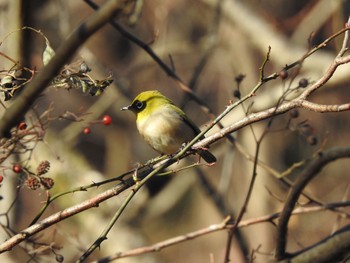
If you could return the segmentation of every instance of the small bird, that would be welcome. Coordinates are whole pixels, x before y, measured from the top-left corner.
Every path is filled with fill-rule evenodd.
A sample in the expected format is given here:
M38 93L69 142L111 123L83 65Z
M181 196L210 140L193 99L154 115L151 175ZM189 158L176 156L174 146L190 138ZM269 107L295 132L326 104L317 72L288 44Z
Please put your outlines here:
M121 110L130 110L136 114L136 122L138 130L145 140L153 149L162 154L172 154L179 150L179 149L184 143L188 143L200 133L200 129L188 118L186 114L169 99L156 90L152 90L143 92L136 96L130 105L122 108ZM207 150L205 149L198 149L197 152L207 163L211 164L216 162L216 157Z

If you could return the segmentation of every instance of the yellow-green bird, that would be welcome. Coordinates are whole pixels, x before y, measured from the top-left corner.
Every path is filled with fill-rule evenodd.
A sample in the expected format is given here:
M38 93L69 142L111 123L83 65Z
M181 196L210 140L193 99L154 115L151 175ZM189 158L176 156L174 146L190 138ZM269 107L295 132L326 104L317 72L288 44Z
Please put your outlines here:
M130 110L136 114L136 122L138 130L145 140L153 149L162 154L172 154L179 150L182 145L189 142L200 133L200 129L188 118L186 114L169 99L156 90L142 92L136 96L131 105L122 108L121 110ZM200 149L196 152L209 164L217 162L215 156L205 149Z

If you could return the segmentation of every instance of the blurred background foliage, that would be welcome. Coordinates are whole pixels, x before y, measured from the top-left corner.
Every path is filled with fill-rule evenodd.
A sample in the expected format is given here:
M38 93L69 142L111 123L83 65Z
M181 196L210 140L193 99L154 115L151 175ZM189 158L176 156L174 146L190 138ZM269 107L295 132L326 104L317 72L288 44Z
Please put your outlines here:
M233 93L237 86L235 79L240 73L246 76L240 84L240 93L247 94L259 81L259 68L266 56L267 50L271 45L271 55L265 74L277 73L286 65L298 60L309 47L308 39L313 32L312 45L317 44L343 27L349 13L350 1L305 0L301 1L275 0L222 1L223 9L217 12L218 1L210 0L155 0L145 1L140 16L134 25L127 25L128 21L121 21L127 30L149 45L164 62L172 67L183 81L189 85L198 67L202 67L194 86L195 92L217 115L234 99ZM26 159L26 167L35 167L45 159L51 163L50 175L56 183L50 194L62 192L78 186L116 176L158 155L141 138L136 129L134 116L130 113L120 112L120 108L129 104L134 96L144 90L157 89L181 106L196 123L205 125L210 119L195 102L189 100L174 81L139 47L129 41L108 25L91 37L80 50L75 60L84 60L92 70L91 74L96 79L104 79L110 76L114 81L101 96L93 97L80 91L50 88L37 100L34 111L41 113L52 107L51 116L58 116L70 112L81 117L83 121L75 122L59 118L49 122L43 141L37 144L31 156L18 155L7 161L4 167ZM138 193L99 250L94 253L95 258L157 242L220 222L226 216L218 210L212 199L203 189L194 169L188 169L169 176L172 180L163 177L165 187L161 190L156 183ZM310 158L317 150L349 144L349 112L321 114L300 110L298 118L292 120L292 129L285 129L290 114L274 118L272 130L263 141L259 159L281 173L294 163ZM22 12L15 4L21 1L0 1L1 40L9 33L25 25L40 30L48 39L54 49L61 45L72 30L93 11L84 1L53 0L49 1L22 1ZM73 262L98 236L126 195L122 194L95 208L73 217L45 231L36 241L51 243L65 258L65 262ZM215 166L199 168L222 195L229 208L236 213L241 208L251 176L253 164L224 138L210 147L219 160ZM284 89L295 86L302 77L313 83L324 74L342 44L340 37L306 61L297 76L268 82L244 107L253 112L275 106ZM223 231L179 244L156 253L118 260L122 262L221 262L225 252L227 233ZM45 191L21 188L14 206L8 210L20 181L17 175L6 170L6 176L0 191L4 199L0 204L2 213L8 212L13 230L20 230L26 227L38 212L46 197ZM345 223L334 214L323 212L292 217L290 224L288 250L293 251L309 245L327 235ZM282 208L288 188L263 169L259 169L256 186L244 218L254 218L278 211ZM41 71L45 39L29 29L13 33L1 43L0 51L27 67ZM306 191L325 202L333 202L348 198L349 177L345 160L328 166L308 187ZM242 229L242 235L255 262L264 262L271 257L275 244L276 229L273 224L263 223ZM313 95L311 100L331 104L345 102L349 96L349 66L345 65L328 84ZM252 132L259 136L268 122L261 122L238 131L235 135L246 153L254 155L256 144ZM102 191L108 186L84 192L78 192L58 199L44 216L84 200ZM23 248L18 247L1 257L8 262L28 261L29 257ZM240 107L223 119L224 126L244 117L245 110ZM48 250L38 252L35 262L53 262L54 255ZM309 143L301 128L304 122L308 122L309 128L318 143ZM232 262L245 262L235 240L231 256ZM113 125L90 124L106 114L113 117ZM6 58L0 57L1 71L13 66ZM32 110L26 117L28 124L36 117ZM92 132L87 135L82 132L88 125ZM308 200L299 200L303 205Z

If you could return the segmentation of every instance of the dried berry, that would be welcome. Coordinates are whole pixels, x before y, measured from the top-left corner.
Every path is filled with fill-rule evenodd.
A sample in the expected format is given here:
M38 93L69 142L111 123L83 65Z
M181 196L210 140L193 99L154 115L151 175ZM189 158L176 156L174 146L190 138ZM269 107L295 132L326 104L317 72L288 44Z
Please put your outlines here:
M237 89L235 89L233 93L233 96L236 98L240 99L241 98L241 94L239 90Z
M298 109L293 109L289 111L289 114L291 118L298 118L299 117L299 113Z
M50 168L50 162L46 160L47 161L43 161L38 165L37 170L37 175L39 176L44 174L48 172Z
M299 87L304 88L306 88L308 86L309 82L307 79L303 78L301 79L300 79L299 83Z
M235 77L235 81L239 84L240 83L244 80L245 76L244 74L240 74Z
M37 177L32 176L30 177L26 180L26 184L28 188L32 190L36 190L36 189L40 188L40 182Z
M52 178L46 177L41 177L41 185L47 190L51 189L52 188L54 184L54 180Z
M283 80L287 79L288 77L288 71L285 69L281 70L279 73L279 77Z

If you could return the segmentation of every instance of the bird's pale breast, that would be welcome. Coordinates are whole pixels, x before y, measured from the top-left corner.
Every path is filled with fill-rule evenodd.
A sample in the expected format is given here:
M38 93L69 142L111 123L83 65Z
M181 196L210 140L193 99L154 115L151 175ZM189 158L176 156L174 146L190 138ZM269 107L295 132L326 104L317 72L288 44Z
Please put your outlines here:
M167 107L163 107L160 109L155 111L146 118L137 122L137 126L140 133L144 138L149 145L157 151L161 153L168 154L174 153L180 148L183 143L191 141L195 136L194 130L183 119L179 114L172 109L168 109Z

